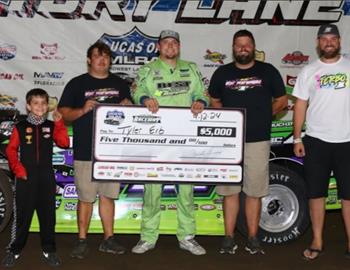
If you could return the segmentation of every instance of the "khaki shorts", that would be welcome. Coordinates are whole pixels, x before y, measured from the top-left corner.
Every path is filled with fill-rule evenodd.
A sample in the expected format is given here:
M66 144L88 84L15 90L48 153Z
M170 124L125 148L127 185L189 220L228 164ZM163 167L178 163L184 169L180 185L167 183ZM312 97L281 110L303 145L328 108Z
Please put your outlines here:
M218 185L216 188L216 192L220 195L227 196L239 193L242 190L247 195L251 197L255 197L259 198L268 195L269 185L269 163L270 145L270 141L263 141L261 142L245 143L244 158L244 165L243 188L239 185Z
M85 202L94 202L97 195L101 195L108 198L114 199L118 198L120 188L120 184L115 182L92 182L92 161L74 161L75 183L79 200Z

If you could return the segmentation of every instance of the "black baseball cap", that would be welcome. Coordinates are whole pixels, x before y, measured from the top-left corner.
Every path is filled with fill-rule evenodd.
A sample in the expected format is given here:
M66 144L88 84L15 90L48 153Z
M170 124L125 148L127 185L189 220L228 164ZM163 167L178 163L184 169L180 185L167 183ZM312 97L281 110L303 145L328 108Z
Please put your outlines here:
M338 28L335 24L325 24L320 26L318 31L317 36L319 38L323 35L330 34L337 35L335 36L340 37L340 34Z

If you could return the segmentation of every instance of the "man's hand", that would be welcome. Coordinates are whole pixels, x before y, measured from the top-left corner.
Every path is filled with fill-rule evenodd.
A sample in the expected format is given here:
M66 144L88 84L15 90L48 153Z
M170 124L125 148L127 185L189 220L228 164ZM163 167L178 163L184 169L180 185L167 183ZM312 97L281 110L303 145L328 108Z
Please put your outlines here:
M20 172L16 174L15 175L17 180L27 180L27 177L26 172Z
M126 98L122 100L119 104L120 105L132 105L132 102L128 99Z
M203 103L204 102L196 101L194 102L193 102L191 107L191 111L194 115L195 116L203 111L205 107Z
M93 100L87 100L84 105L82 109L83 114L85 114L93 110L94 108L98 103L97 101Z
M53 112L52 116L54 121L56 122L62 119L62 114L60 114L57 110L56 108Z
M305 148L302 142L298 143L295 143L294 146L294 154L298 157L304 157L305 155Z
M143 103L148 109L150 111L153 113L156 113L159 109L159 105L158 101L154 98L148 98L146 99L145 99Z

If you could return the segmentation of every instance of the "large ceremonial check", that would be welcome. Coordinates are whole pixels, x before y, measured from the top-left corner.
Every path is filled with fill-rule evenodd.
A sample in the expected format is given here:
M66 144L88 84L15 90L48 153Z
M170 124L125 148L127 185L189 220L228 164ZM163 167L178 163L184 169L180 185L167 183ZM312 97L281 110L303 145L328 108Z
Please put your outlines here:
M245 111L241 109L230 110L222 109L207 109L194 117L189 108L173 107L160 107L158 112L153 114L146 107L132 106L98 105L94 113L93 162L92 177L97 181L145 182L179 182L216 184L217 183L240 184L242 180L245 127Z

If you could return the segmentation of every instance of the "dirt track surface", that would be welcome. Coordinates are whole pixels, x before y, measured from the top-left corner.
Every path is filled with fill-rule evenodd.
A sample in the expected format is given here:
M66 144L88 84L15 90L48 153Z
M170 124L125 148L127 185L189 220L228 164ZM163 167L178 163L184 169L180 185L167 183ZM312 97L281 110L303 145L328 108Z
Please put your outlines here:
M90 270L94 269L133 270L142 269L161 270L183 270L230 269L249 270L294 269L341 270L350 269L350 260L343 256L345 249L345 236L340 211L327 212L326 218L324 254L315 261L306 261L302 259L301 253L309 244L312 235L310 230L298 240L287 245L271 246L264 246L266 255L253 256L248 254L244 249L245 239L239 235L235 236L239 247L235 255L222 255L217 252L222 238L211 236L200 236L195 239L208 250L206 256L195 256L179 249L177 241L175 236L161 235L155 250L143 255L133 255L130 250L138 240L138 235L118 235L119 241L128 248L128 253L124 255L113 255L101 253L97 249L103 235L97 234L89 235L89 244L90 250L88 258L81 260L69 258L73 241L77 238L75 234L57 234L58 253L64 263L58 269ZM26 246L14 269L36 270L45 269L51 269L41 259L39 233L31 233ZM4 249L8 242L10 236L9 227L4 232L0 233L0 254L1 260L5 253Z

